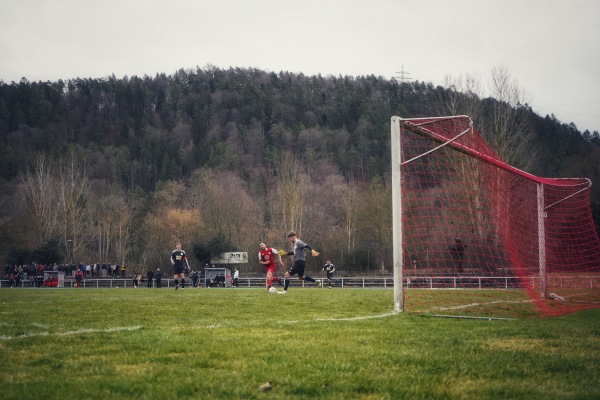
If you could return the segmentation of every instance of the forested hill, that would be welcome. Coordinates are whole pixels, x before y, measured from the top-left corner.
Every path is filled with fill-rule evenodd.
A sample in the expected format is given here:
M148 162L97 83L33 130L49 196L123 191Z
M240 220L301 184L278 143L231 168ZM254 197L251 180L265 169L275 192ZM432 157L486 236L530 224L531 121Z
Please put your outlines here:
M290 151L306 160L329 159L347 176L368 180L375 176L383 176L389 165L389 120L392 115L407 117L444 115L449 90L421 82L403 83L374 76L358 77L309 76L283 72L279 74L252 69L180 70L172 76L89 79L49 82L0 83L0 177L7 181L14 179L38 151L61 153L69 143L81 146L95 163L94 176L104 179L117 179L123 185L139 186L152 191L157 181L185 177L198 167L206 166L236 170L244 176L254 176L277 152ZM597 132L579 132L574 125L561 123L552 116L541 117L523 105L519 111L526 114L528 122L527 131L534 134L539 150L539 160L527 171L537 175L565 177L575 175L592 177L594 168L586 172L585 160L597 160L600 137Z
M390 156L389 143L391 116L411 117L448 115L455 112L471 115L473 103L477 103L476 123L481 132L493 141L496 132L486 122L502 102L490 98L482 99L423 82L402 83L374 76L313 76L284 72L277 73L251 69L221 69L210 67L179 71L170 76L81 79L53 82L36 82L0 83L0 186L4 193L12 190L40 153L58 160L74 148L90 163L90 179L127 192L154 193L161 182L186 181L198 170L227 171L250 185L264 183L265 176L272 176L274 164L282 154L291 154L309 169L331 168L348 182L385 181L389 175ZM579 132L573 124L562 123L552 116L538 116L525 104L510 105L510 118L518 122L518 129L504 134L529 138L531 154L521 153L509 160L515 166L537 175L559 177L589 177L594 183L592 197L596 221L600 221L600 137L597 132Z

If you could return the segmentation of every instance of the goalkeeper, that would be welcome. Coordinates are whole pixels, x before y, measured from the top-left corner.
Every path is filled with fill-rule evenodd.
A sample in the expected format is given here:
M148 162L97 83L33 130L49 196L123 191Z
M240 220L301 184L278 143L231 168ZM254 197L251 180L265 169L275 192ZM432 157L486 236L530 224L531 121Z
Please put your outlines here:
M278 251L280 255L294 255L294 264L285 274L284 285L284 289L281 293L283 294L287 292L290 281L290 277L297 274L299 279L302 280L318 283L314 278L304 275L305 269L305 264L306 250L310 250L313 257L316 257L320 254L310 246L298 238L295 232L292 231L287 234L288 241L294 245L294 251L290 252L286 252L283 250Z

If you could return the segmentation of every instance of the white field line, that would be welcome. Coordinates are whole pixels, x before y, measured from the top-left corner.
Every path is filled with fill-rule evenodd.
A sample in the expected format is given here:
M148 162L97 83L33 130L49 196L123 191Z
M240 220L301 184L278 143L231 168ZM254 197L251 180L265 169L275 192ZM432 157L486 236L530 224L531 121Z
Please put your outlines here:
M205 325L197 325L187 328L172 328L175 329L192 329L197 330L210 329L214 329L230 327L266 326L272 323L279 325L288 325L301 323L314 322L312 321L320 322L357 321L390 317L398 314L392 312L376 315L372 315L355 317L337 318L318 318L307 320L293 320L265 322L263 321L249 321L240 323L236 321L222 321L217 324L213 323Z
M358 317L336 318L320 318L314 320L316 321L355 321L373 319L390 317L391 316L398 315L390 311L390 313L387 313L378 315L374 315Z
M116 327L104 329L81 329L72 331L58 332L32 332L14 336L0 335L0 341L10 341L8 340L36 337L61 337L93 333L107 333L125 331L135 331L143 328L138 325L136 326L120 327ZM275 321L279 325L284 325L302 323L313 321L324 322L347 321L356 321L380 318L384 318L397 315L393 313L384 313L386 314L340 318L319 318L311 320L301 320ZM207 329L215 329L227 327L258 326L264 325L266 323L257 321L246 323L239 323L231 321L214 323L206 325L198 325L184 329L194 329L198 330ZM42 324L31 324L39 327L46 326ZM11 324L3 324L2 325L8 326Z
M431 310L445 311L446 310L453 310L469 308L473 307L503 303L509 304L524 303L532 302L535 300L515 300L511 301L505 300L498 300L498 301L478 303L472 303L459 306L451 307L432 307Z
M72 331L49 333L51 332L44 332L26 333L21 335L13 336L0 336L0 340L8 341L8 340L24 338L35 337L57 336L58 337L77 335L81 334L96 333L106 333L126 331L133 331L138 330L142 328L142 326L131 326L127 327L118 327L103 329L83 329Z
M513 301L505 300L500 300L491 302L475 303L452 307L432 307L431 310L445 311L448 310L454 310L470 308L480 306L490 305L502 303L510 304L525 303L531 303L537 300L532 299L527 300L511 300ZM584 303L596 304L599 302L585 301L577 301L570 298L576 296L570 296L565 298L568 301Z

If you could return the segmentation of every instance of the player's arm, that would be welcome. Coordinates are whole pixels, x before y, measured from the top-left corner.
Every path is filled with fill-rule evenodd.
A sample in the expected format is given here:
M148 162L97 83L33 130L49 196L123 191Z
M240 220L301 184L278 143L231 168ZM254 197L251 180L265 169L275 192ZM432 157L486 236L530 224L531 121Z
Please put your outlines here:
M311 255L314 257L320 256L318 255L321 254L310 246L311 245L305 244L305 246L303 248L307 249L311 251Z
M175 263L175 256L173 252L172 251L171 258L171 262L173 266Z
M265 261L263 261L260 253L258 253L258 258L259 264L265 265L268 263Z
M276 254L278 258L278 262L280 266L284 267L284 264L281 257L281 251L278 251L274 248L272 248L272 254Z
M334 264L331 264L331 272L330 270L331 273L335 272L335 268Z

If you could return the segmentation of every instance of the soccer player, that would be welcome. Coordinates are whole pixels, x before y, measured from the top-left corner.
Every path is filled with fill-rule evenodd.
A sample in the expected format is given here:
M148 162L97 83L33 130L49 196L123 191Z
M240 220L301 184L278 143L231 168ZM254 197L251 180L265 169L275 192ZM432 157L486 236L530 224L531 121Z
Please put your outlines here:
M335 273L335 268L333 263L328 259L322 270L326 272L327 279L328 281L328 286L330 290L331 288L331 284L333 276L334 271Z
M175 290L178 290L179 286L179 279L181 282L181 286L182 290L184 289L185 279L185 272L186 266L189 270L189 264L185 252L181 248L181 243L177 241L176 245L176 249L172 252L171 257L171 262L173 266L173 277L175 284Z
M274 274L276 270L275 259L274 257L277 256L279 265L283 268L284 264L278 251L274 248L268 248L264 242L261 242L259 246L260 248L258 256L259 259L259 263L265 266L266 273L267 287L267 292L272 286L272 282L275 281L281 282L281 278L274 277L273 273Z
M304 274L305 270L305 264L306 250L310 250L312 255L316 257L320 254L307 244L299 239L294 231L292 231L287 234L288 241L294 245L294 251L290 252L281 251L280 254L285 255L294 255L294 265L285 273L284 286L284 290L278 293L286 294L287 292L290 281L290 277L297 274L299 279L302 280L318 283L315 279Z

